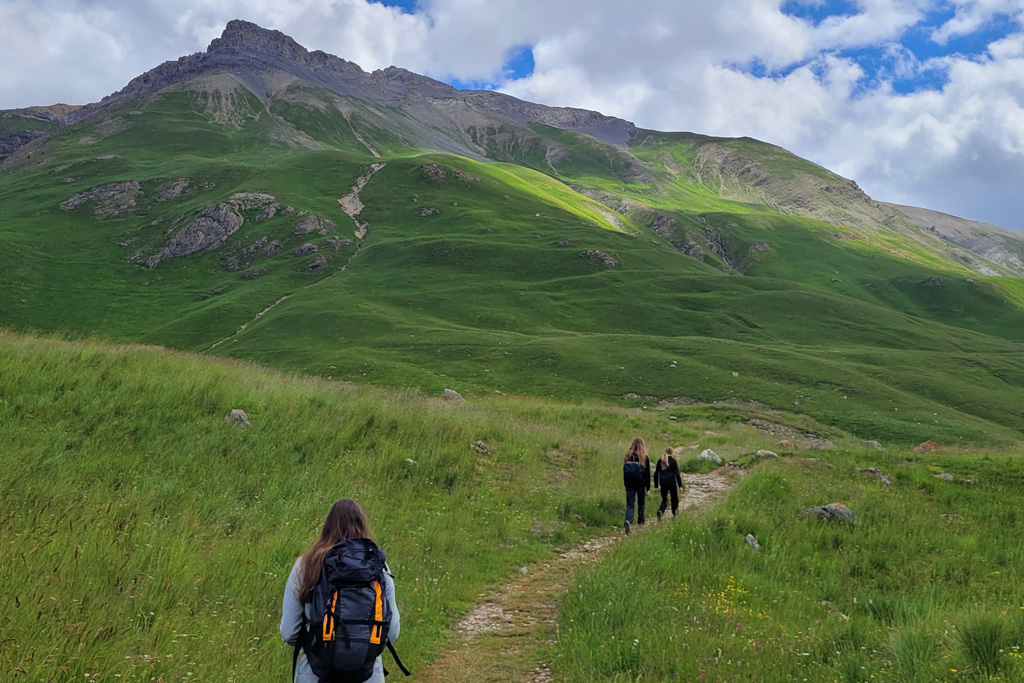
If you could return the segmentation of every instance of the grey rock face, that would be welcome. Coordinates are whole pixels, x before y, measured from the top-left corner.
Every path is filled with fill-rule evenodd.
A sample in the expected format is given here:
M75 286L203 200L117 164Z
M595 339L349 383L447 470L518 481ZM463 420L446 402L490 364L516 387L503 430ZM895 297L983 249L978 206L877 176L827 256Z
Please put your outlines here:
M254 254L261 249L267 244L268 240L267 236L263 236L247 247L243 248L241 252L244 257L248 257Z
M756 551L761 551L761 546L755 537L751 534L747 534L745 539L748 544L752 548Z
M465 399L458 392L451 389L446 388L442 393L442 398L449 400L459 401L463 401Z
M609 268L619 265L619 260L613 255L599 250L589 249L580 253L579 255L601 264Z
M298 248L295 253L297 255L304 255L317 252L317 248L316 245L309 243L305 243Z
M162 260L182 257L201 251L215 248L221 245L243 225L243 218L226 203L208 206L203 210L203 214L173 236L166 247L149 258L146 263L146 269L152 269Z
M98 217L106 217L115 216L130 210L135 207L137 199L142 192L141 184L137 181L125 181L105 184L74 195L63 202L58 206L63 210L73 210L89 202L93 202L93 213Z
M161 202L172 201L180 198L190 185L190 180L187 178L179 178L164 185L160 190L157 200Z
M296 226L293 232L298 235L304 235L319 230L320 226L320 220L315 216L311 215L302 219Z
M885 450L883 446L877 441L873 440L868 440L864 442L865 446L873 450L881 451Z
M43 132L35 131L0 131L0 159L12 154L19 149L33 140L45 134Z
M482 118L492 123L520 126L537 122L590 134L601 140L624 148L635 128L630 122L586 110L538 105L491 91L460 91L444 83L395 67L367 73L356 64L320 51L309 51L285 34L236 19L228 23L222 35L212 41L206 51L166 62L134 79L120 91L71 113L67 120L74 123L116 106L148 97L163 89L206 74L227 72L238 76L242 81L258 83L271 71L282 71L339 94L413 111L425 118L415 127L425 132L441 123L436 110L443 109L447 118L460 120L467 125ZM451 149L478 156L478 151L461 143L461 149ZM454 138L445 143L460 147L459 142Z

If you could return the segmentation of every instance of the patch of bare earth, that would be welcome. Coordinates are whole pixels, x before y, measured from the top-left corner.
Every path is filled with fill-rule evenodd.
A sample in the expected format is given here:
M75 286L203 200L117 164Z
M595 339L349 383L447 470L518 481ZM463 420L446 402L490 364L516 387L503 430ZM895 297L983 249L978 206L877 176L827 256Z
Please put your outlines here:
M381 163L373 163L365 173L357 178L356 183L350 188L350 192L337 200L343 210L354 222L356 227L355 236L361 241L368 231L368 223L360 220L359 216L364 206L360 198L360 194L374 174L383 168L387 164Z
M558 640L558 615L561 600L572 585L579 570L598 561L607 549L627 538L620 532L591 539L549 561L521 568L519 579L480 596L481 602L456 625L457 635L452 647L426 668L415 672L416 680L432 683L548 683L556 680L548 667ZM729 469L724 468L705 475L697 474L682 475L687 489L680 503L683 509L705 507L728 492L732 485ZM648 509L653 513L659 501L649 497Z

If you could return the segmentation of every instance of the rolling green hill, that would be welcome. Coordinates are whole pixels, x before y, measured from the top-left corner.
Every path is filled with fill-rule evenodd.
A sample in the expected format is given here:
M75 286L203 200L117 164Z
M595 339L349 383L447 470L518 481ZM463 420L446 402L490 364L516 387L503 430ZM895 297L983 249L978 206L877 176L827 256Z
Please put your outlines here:
M0 289L0 324L14 329L58 332L222 354L319 376L437 393L447 386L468 394L509 393L625 401L632 406L697 402L751 403L802 413L867 439L1009 444L1024 431L1024 283L1011 268L936 236L895 209L872 201L855 184L777 147L753 140L648 131L592 112L542 107L495 93L459 91L396 68L367 74L351 63L305 49L278 33L234 21L207 52L162 65L98 104L67 112L61 126L15 151L0 167Z

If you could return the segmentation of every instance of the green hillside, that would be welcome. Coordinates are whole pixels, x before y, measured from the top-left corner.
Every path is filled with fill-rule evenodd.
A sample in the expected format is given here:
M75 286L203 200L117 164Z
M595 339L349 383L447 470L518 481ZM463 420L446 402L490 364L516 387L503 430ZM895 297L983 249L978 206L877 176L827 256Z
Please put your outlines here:
M0 171L0 200L8 217L0 227L0 287L10 294L0 309L0 323L16 330L60 331L232 356L315 375L436 393L447 386L471 395L496 392L625 401L630 405L693 401L751 402L804 414L865 438L899 442L1007 443L1021 438L1024 416L1015 408L1024 398L1024 286L1019 278L982 276L905 225L868 224L849 182L763 142L637 131L627 149L545 125L511 129L474 127L430 133L476 144L500 161L483 162L425 149L413 139L427 128L403 112L293 81L261 97L233 77L222 75L197 80L106 111L49 135L28 157ZM338 203L362 177L360 224L365 236ZM207 244L213 214L229 216L227 234ZM748 189L730 172L737 164L765 181ZM791 195L807 204L801 216L779 203ZM844 215L849 226L825 221Z

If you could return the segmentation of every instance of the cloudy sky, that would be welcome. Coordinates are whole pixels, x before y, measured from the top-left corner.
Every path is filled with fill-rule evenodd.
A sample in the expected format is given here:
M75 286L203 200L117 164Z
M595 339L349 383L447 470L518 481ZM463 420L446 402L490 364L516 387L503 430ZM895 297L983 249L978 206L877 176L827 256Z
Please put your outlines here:
M643 127L730 136L746 135L778 144L852 179L877 199L917 205L1024 230L1024 0L445 0L0 0L0 108L96 101L160 62L204 49L231 18L243 18L287 33L307 47L337 54L369 70L394 64L464 87L492 87L535 102L590 108L631 120Z

